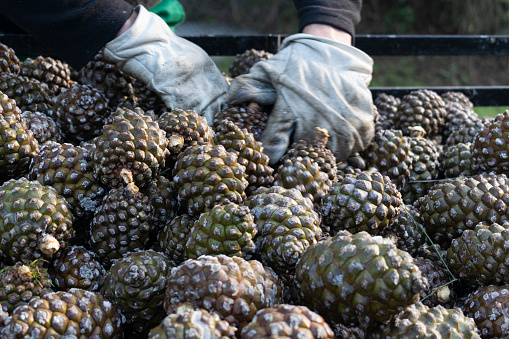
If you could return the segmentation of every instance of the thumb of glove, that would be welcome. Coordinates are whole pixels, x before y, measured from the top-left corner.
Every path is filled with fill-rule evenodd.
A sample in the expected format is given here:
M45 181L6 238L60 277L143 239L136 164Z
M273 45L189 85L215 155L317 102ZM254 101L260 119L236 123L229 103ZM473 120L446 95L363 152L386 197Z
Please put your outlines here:
M291 142L293 133L294 133L296 124L296 118L289 106L283 98L277 100L269 117L265 128L261 136L260 140L263 145L264 152L269 158L269 165L275 165L285 153Z
M229 88L229 93L227 99L228 103L235 105L236 104L240 104L248 102L255 102L264 105L271 105L276 102L277 94L275 89L269 81L265 80L264 74L260 72L252 72L254 73L245 74L234 78Z
M270 159L269 164L274 165L284 154L290 142L292 133L294 129L295 117L288 106L285 101L278 98L278 93L272 84L268 75L263 67L252 67L249 73L238 76L234 78L230 86L227 98L227 102L232 105L240 104L248 102L255 102L262 105L274 105L263 132L260 140L263 144L264 152ZM264 65L264 62L259 63Z

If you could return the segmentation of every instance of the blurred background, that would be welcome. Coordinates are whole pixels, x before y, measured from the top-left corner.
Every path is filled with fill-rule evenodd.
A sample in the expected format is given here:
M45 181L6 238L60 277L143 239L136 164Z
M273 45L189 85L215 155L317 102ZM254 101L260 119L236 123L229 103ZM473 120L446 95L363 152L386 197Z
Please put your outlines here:
M488 34L502 35L509 34L509 0L364 0L361 21L356 28L357 34ZM432 57L428 56L392 57L374 57L374 71L371 86L437 86L460 85L506 85L509 72L509 57L501 56L485 57ZM292 0L181 0L187 15L186 22L177 28L176 33L182 35L217 34L266 34L270 33L289 34L296 33L298 22ZM231 57L214 58L221 70L226 72L231 61ZM498 108L494 108L494 112L500 113Z

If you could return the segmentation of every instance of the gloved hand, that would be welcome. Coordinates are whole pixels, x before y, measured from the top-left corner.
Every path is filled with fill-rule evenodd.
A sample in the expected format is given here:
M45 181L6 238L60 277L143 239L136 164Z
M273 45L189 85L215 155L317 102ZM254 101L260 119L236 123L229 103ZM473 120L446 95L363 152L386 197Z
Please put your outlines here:
M137 6L138 15L133 25L125 32L106 44L104 54L108 60L115 63L126 73L142 81L160 96L169 109L177 108L193 110L206 117L208 122L212 124L214 115L221 111L224 106L227 88L227 82L211 58L198 46L186 40L175 35L164 21L157 15L148 11L142 6Z
M261 137L265 153L270 157L270 163L274 164L281 158L292 141L310 140L316 135L316 127L326 128L330 135L328 145L339 161L345 160L352 154L362 150L369 145L374 134L374 121L372 95L368 88L371 78L373 61L368 55L356 48L328 39L300 33L291 36L285 39L279 52L269 59L255 64L247 74L236 77L231 83L227 101L232 104L236 104L253 101L265 105L275 104Z

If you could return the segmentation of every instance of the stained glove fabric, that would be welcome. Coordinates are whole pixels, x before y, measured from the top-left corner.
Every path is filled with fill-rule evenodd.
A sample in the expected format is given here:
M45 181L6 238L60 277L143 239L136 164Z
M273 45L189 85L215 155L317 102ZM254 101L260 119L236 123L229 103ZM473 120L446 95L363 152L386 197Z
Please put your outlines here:
M199 46L175 35L164 21L157 15L148 11L142 6L137 6L138 16L131 28L105 45L104 55L109 61L114 62L126 73L146 83L149 88L158 93L169 109L177 108L194 110L199 114L205 116L211 125L214 115L221 111L224 106L227 88L227 83L211 58Z
M369 145L374 134L374 120L372 96L368 88L372 75L373 61L368 55L354 47L339 43L332 40L311 35L299 33L285 39L279 52L269 59L255 64L247 74L236 77L231 83L227 101L233 105L252 101L265 105L274 105L261 139L265 152L270 158L270 163L274 164L281 158L292 141L311 140L316 132L316 127L326 128L330 135L328 146L333 152L339 161L345 160L354 153L362 150Z

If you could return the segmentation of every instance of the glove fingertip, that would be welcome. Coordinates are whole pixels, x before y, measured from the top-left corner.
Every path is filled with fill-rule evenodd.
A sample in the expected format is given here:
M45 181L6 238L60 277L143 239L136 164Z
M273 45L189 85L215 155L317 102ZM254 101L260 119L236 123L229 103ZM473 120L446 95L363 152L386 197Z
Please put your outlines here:
M269 165L273 166L278 163L285 153L289 145L289 140L282 140L280 137L278 141L273 140L263 141L263 136L261 141L263 145L263 153L269 157Z
M286 146L285 148L277 149L278 150L264 151L264 152L269 158L269 165L272 166L276 165L280 160L282 158L286 151Z

